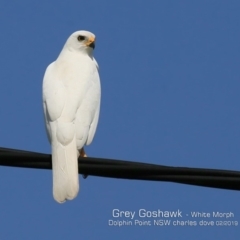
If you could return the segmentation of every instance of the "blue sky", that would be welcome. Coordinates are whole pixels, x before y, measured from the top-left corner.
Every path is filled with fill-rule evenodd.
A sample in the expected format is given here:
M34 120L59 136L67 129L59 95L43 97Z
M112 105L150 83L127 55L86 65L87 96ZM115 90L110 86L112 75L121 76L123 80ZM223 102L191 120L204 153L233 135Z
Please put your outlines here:
M1 81L0 95L1 111L0 146L5 147L47 153L51 153L44 127L41 94L42 79L47 65L56 59L67 38L73 31L85 29L94 32L97 37L95 56L99 64L102 88L102 101L100 119L94 141L86 150L89 156L136 161L174 166L199 167L236 170L240 170L240 108L240 72L239 67L240 33L240 1L198 1L125 1L96 0L88 1L63 0L59 1L11 1L1 0L0 5L1 12L0 17L1 39L0 49ZM75 200L59 205L52 199L52 181L51 170L42 170L1 167L0 197L0 239L176 239L239 239L239 226L216 226L217 221L240 221L239 192L199 187L170 183L99 178L90 176L85 180L80 177L81 185L80 193ZM109 226L109 220L130 220L126 218L113 218L112 213L113 209L138 213L139 209L170 211L183 211L183 221L191 220L199 223L204 218L193 218L189 216L193 211L206 212L232 212L235 216L227 219L210 217L205 221L214 221L215 226L172 226L176 218L167 218L172 221L170 226L127 226L117 227ZM154 218L141 218L139 216L132 220L154 220Z

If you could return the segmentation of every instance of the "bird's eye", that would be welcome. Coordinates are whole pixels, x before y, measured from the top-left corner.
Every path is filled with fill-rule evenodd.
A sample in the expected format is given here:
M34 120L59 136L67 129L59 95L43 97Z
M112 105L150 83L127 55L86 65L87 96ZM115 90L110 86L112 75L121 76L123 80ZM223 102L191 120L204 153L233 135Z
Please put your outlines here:
M79 35L77 39L79 40L77 41L81 41L85 40L85 36L83 36Z

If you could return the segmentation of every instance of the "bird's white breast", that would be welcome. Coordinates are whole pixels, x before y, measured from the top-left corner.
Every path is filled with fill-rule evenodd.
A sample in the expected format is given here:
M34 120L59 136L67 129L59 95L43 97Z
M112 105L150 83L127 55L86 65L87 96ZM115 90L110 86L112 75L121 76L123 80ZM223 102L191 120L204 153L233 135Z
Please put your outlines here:
M80 56L75 54L69 54L68 56L60 57L47 68L44 79L43 88L43 92L48 114L51 122L57 122L57 129L60 129L58 136L62 142L67 141L68 143L69 136L63 133L68 133L72 132L77 134L78 143L79 147L85 144L92 124L96 118L96 112L99 112L100 98L100 81L95 60L87 55ZM95 129L93 133L95 133Z

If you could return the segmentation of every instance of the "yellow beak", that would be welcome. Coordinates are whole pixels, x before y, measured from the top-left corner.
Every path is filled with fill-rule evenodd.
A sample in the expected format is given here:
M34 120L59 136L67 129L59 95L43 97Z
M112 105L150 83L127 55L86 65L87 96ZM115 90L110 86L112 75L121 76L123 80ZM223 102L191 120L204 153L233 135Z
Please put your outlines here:
M87 46L91 45L95 40L95 38L94 37L90 37L88 41L86 43Z

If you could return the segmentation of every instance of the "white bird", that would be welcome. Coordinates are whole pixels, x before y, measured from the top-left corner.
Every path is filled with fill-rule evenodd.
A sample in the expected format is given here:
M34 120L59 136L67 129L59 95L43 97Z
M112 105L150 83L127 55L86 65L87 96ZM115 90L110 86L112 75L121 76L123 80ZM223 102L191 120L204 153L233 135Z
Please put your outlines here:
M98 70L98 65L93 56L93 50L95 46L95 35L87 31L78 31L70 35L57 59L47 67L43 81L43 105L47 134L52 147L53 190L53 195L55 200L60 203L73 199L77 196L79 189L78 166L78 156L86 157L83 145L88 145L92 142L98 122L100 107L100 101L101 93L100 80Z

